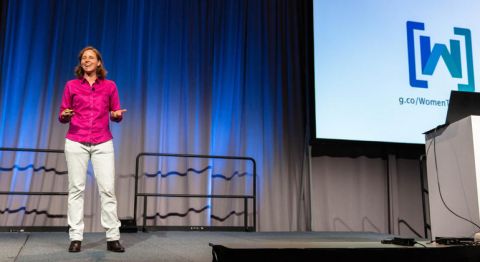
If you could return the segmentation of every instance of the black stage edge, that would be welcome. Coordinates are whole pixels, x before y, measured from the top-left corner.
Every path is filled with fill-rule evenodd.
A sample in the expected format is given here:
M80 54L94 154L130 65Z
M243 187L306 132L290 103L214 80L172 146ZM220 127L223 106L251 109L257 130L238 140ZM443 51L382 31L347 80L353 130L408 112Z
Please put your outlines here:
M241 248L243 247L232 248L221 245L210 244L212 247L213 262L236 261L332 261L336 262L367 261L420 262L425 262L429 261L436 262L476 262L480 261L480 246L455 246L433 247L399 247L377 248L271 248L273 247L263 248L261 246L257 248Z
M420 156L425 154L425 144L392 143L386 142L353 141L349 140L320 139L316 139L311 142L312 149L311 154L314 157L320 156L341 157L351 157L353 158L363 156L374 158L385 158L390 154L395 155L399 158L412 159L419 159Z

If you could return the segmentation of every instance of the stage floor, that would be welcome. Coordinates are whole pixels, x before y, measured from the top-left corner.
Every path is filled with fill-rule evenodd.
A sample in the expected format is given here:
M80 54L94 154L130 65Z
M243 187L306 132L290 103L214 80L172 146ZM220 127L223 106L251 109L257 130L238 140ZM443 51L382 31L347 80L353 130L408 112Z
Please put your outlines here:
M115 253L106 251L105 233L85 233L81 253L69 253L67 249L69 244L68 234L60 232L46 232L0 233L0 261L120 261L212 261L212 247L208 244L220 245L235 248L292 248L296 249L313 248L395 248L400 246L380 244L381 240L393 237L389 235L373 233L337 232L198 232L159 231L155 232L122 233L121 240L126 249L126 253ZM417 240L423 244L429 246L428 241ZM418 244L414 248L424 248Z

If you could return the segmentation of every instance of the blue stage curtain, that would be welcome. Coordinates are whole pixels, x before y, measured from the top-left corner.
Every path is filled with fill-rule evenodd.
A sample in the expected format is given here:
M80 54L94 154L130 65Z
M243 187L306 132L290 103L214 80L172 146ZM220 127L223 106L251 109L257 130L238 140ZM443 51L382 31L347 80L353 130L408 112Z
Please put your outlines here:
M122 107L128 110L121 124L112 123L117 163L117 190L120 217L132 214L133 185L132 180L136 153L153 152L248 156L256 158L258 177L257 192L258 230L301 230L307 227L308 207L304 208L306 172L304 168L307 136L307 100L311 77L311 2L292 0L104 0L7 0L2 3L0 86L0 147L45 148L62 149L67 126L58 123L57 116L65 82L74 77L73 72L79 50L88 45L98 48L103 54L104 64L109 72L107 78L114 80L118 85ZM14 169L9 176L5 170L0 173L0 190L28 191L45 182L34 177L36 172L25 173ZM5 167L25 166L38 160L41 156L18 152L13 157L13 163L1 163ZM13 209L29 204L27 200L17 203L10 197L0 196L0 210ZM65 213L66 205L63 201L56 213ZM208 188L206 193L212 193L211 181L204 181ZM2 220L0 214L0 226L12 221ZM95 224L89 230L97 230L101 225ZM56 191L67 190L57 185Z

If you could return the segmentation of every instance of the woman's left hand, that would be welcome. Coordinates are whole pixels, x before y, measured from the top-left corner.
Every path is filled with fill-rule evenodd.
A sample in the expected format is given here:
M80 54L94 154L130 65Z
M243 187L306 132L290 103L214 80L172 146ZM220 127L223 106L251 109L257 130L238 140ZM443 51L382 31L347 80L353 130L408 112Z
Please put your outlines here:
M121 110L111 111L111 117L114 118L118 118L122 117L123 113L127 111L126 109L119 109Z

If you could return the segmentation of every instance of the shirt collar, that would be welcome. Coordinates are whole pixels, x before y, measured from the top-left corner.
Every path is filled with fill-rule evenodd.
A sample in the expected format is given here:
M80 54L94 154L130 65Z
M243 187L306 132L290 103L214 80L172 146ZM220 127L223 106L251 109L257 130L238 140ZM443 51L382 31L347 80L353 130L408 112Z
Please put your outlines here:
M87 83L88 85L88 81L83 77L79 77L78 79L80 80L82 84L83 84ZM97 78L94 83L96 84L100 84L103 80L97 77Z

